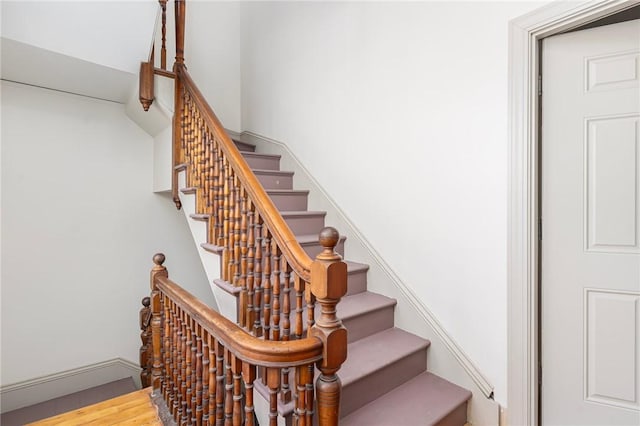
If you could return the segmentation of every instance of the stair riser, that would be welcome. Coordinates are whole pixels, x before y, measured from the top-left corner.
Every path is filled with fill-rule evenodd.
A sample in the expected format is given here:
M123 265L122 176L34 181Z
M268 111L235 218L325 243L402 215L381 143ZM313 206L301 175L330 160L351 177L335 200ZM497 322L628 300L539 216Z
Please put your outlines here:
M248 164L252 169L273 170L280 170L280 162L279 158L270 157L264 156L246 155L245 158Z
M270 197L274 203L277 209L281 211L303 211L307 210L308 206L308 194L304 193L294 193L292 194L270 194Z
M238 150L243 151L250 152L254 152L255 150L255 146L253 145L238 141L234 140L234 143L238 149Z
M467 423L467 407L468 403L466 402L459 406L453 411L443 419L436 423L434 426L458 426L463 425Z
M426 370L426 350L420 350L413 353L393 364L385 367L377 371L373 374L343 387L341 402L340 416L344 417L377 398Z
M348 274L348 281L347 296L363 292L367 290L367 270L362 271L358 271L353 273Z
M293 180L291 175L265 174L258 172L257 171L256 176L265 189L292 189L293 185Z
M293 217L285 217L285 221L289 226L291 230L295 235L318 234L323 229L325 221L324 220L324 215L305 216Z
M340 312L340 306L339 303L337 313L338 317L343 319L343 323L348 331L348 343L350 343L384 330L393 327L394 323L394 306L385 307L385 308L370 312L351 318L343 318Z

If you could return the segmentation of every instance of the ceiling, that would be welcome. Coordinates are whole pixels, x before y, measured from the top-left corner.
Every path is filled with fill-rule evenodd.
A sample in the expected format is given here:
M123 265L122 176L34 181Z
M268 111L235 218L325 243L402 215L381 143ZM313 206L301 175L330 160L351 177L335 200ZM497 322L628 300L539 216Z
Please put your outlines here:
M125 103L136 83L139 63L148 59L159 4L154 0L126 1L4 1L0 2L2 55L1 75L2 79Z

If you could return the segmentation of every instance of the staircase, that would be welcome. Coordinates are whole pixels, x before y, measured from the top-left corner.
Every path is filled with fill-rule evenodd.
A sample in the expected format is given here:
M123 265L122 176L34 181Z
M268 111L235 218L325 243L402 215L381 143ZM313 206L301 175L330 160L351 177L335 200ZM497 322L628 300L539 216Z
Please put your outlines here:
M341 425L381 425L451 425L462 426L466 423L467 405L472 393L427 371L427 353L430 342L394 326L395 300L367 290L368 265L347 260L348 280L347 293L338 305L337 314L348 331L348 357L338 373L342 382ZM325 227L325 211L308 211L308 191L293 189L294 173L280 170L280 155L256 153L256 146L236 138L234 142L301 245L312 259L322 251L316 235ZM185 195L195 195L197 187L180 188L182 203L191 202ZM280 415L290 419L294 404L278 405ZM219 256L221 247L203 241L201 247ZM237 288L222 280L213 280L220 288L234 293ZM191 220L210 222L209 214L191 214ZM335 250L344 257L346 237L342 236ZM292 312L292 323L297 313Z

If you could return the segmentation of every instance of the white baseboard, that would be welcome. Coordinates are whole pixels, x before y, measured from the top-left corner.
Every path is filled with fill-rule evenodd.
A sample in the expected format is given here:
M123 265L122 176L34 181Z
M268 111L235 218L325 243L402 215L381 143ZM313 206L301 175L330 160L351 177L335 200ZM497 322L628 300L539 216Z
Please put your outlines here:
M110 360L60 372L0 387L0 409L2 413L39 403L76 392L125 378L132 377L137 387L140 388L140 367L136 364L120 357Z

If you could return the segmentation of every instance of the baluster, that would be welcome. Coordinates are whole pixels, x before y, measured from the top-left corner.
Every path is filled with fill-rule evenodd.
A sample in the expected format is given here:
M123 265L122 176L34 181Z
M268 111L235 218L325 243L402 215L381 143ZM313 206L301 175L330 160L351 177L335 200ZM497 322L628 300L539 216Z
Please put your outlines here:
M264 265L262 289L263 291L263 317L264 337L267 341L271 338L270 331L271 323L270 325L271 317L271 237L270 230L265 228L264 249Z
M225 380L225 368L224 364L225 350L223 345L218 341L216 341L216 365L217 369L216 382L216 426L223 426L224 422L224 416Z
M256 378L256 367L247 362L243 362L242 371L242 375L245 387L245 426L255 426L254 417L254 407L253 396L254 382Z
M139 351L139 357L141 369L142 369L140 375L142 387L147 387L151 385L151 376L153 365L152 337L151 324L152 313L150 307L151 301L150 297L144 297L142 300L143 309L142 307L139 313L139 323L141 331L140 336L141 342L142 344Z
M216 196L215 198L217 207L216 236L215 244L219 246L224 246L223 233L224 211L224 164L222 152L218 144L217 150L216 167L216 177L217 181Z
M229 282L228 266L230 254L228 249L229 243L230 217L230 185L229 178L230 174L228 160L225 157L223 167L224 172L223 175L223 199L224 197L223 206L223 213L222 217L223 219L222 242L223 249L222 256L222 280Z
M283 259L284 264L284 268L283 279L284 286L282 290L283 296L283 304L282 313L283 317L282 326L282 340L286 341L290 341L291 327L290 317L291 305L291 275L292 269L286 259Z
M233 422L233 384L232 361L231 359L232 355L226 347L224 352L225 370L225 390L224 413L224 419L225 417L224 426L232 426Z
M319 240L324 250L316 258L311 267L311 290L317 298L321 308L319 318L311 330L311 335L322 340L324 348L324 357L316 363L321 373L316 382L319 424L337 424L338 420L340 404L341 382L336 373L346 359L347 349L347 331L340 320L336 315L336 306L340 299L347 293L347 264L341 261L341 256L335 252L335 247L339 240L339 235L336 229L328 227L321 230Z
M182 356L183 362L181 388L181 399L182 406L180 420L181 424L187 424L190 419L190 409L189 405L190 399L190 386L191 360L190 351L191 341L190 343L191 334L187 324L188 320L187 314L181 309L182 329Z
M313 425L313 417L315 412L314 407L314 400L315 402L313 379L315 370L313 364L309 364L307 368L306 394L305 398L306 402L306 409L307 425Z
M185 340L181 313L181 309L176 306L177 329L178 329L176 345L177 349L177 371L176 386L177 390L176 395L176 399L177 405L174 417L179 422L183 413L183 406L184 396L183 391L184 369L185 367L183 355L183 348Z
M228 259L227 283L234 284L235 273L236 269L235 260L236 260L235 251L235 247L236 239L235 241L236 207L236 194L234 182L236 177L233 169L230 169L230 173L228 178L230 191L229 198L229 228L228 233L229 235L227 240L228 244L227 248L228 254L229 252Z
M282 368L281 387L280 397L285 404L291 401L291 390L289 382L290 380L290 376L291 368Z
M281 250L275 241L272 242L273 248L273 263L274 271L273 269L272 300L272 340L280 340L280 305L281 269L280 271L281 263Z
M307 426L306 405L307 405L306 398L307 394L306 390L306 386L310 381L308 377L309 370L308 365L304 365L296 367L296 403L294 412L297 422L297 426Z
M248 229L247 212L247 197L246 192L243 187L240 193L240 202L241 206L240 217L240 240L239 244L240 252L240 271L238 284L241 289L239 300L239 315L240 313L239 323L243 328L248 328L247 305L248 305L247 278L247 265L248 237L247 233Z
M255 241L254 206L251 200L247 199L248 208L247 209L247 223L248 233L246 247L247 245L246 274L247 297L246 316L246 325L247 329L250 333L254 333L254 323L255 319L254 312L254 275L255 249Z
M208 410L209 414L208 421L208 425L213 426L216 422L217 385L217 371L216 348L216 341L210 334L208 337L209 355L208 353L209 361L209 369L208 373L209 389L209 397L208 399L209 403Z
M164 346L163 350L164 360L164 378L162 388L162 393L168 407L171 407L172 397L171 393L172 387L171 379L172 375L172 368L173 360L171 357L171 352L173 333L173 323L171 307L171 300L164 295L163 300L164 314L163 319L165 328L164 329L163 342Z
M210 405L210 379L211 371L210 351L209 344L210 334L201 327L202 336L201 339L201 358L202 362L201 367L201 377L202 389L201 393L202 397L201 405L202 413L202 418L201 425L209 425Z
M242 361L232 354L233 391L233 426L241 426L243 423L243 411L242 402L243 398L242 393Z
M234 286L238 287L240 278L240 263L241 251L240 247L241 231L241 209L240 190L240 186L237 175L234 174L234 178L233 182L234 186L234 190L233 197L234 201L233 220L234 224L233 239L233 259L232 282Z
M258 337L263 336L263 329L261 323L262 290L262 276L263 254L263 220L261 216L256 213L256 224L255 228L256 238L256 252L254 266L255 264L254 273L254 285L255 289L254 294L254 335Z
M278 414L277 407L277 395L279 390L280 384L280 370L276 368L266 368L267 382L269 393L269 405L270 409L269 414L269 426L277 426L277 418Z
M303 332L303 312L304 306L303 297L305 289L305 282L295 273L294 280L294 286L296 297L296 321L294 334L297 339L301 339Z
M180 321L178 309L174 302L172 303L173 332L172 358L174 361L172 374L173 402L171 409L174 419L178 419L180 414L181 402L180 385L181 377L180 373L182 368L180 356L180 350L182 333L180 325Z
M203 409L203 382L202 378L203 370L203 348L201 335L203 331L198 323L194 321L194 327L196 342L195 349L196 363L195 372L196 376L195 387L195 401L194 399L195 410L194 423L199 426L202 425Z
M311 291L311 285L306 286L305 297L307 305L307 333L310 337L311 329L315 323L315 309L316 297Z
M160 64L162 69L164 70L168 69L166 67L166 6L167 0L159 0L160 5L162 10L162 16L161 39L161 62Z

